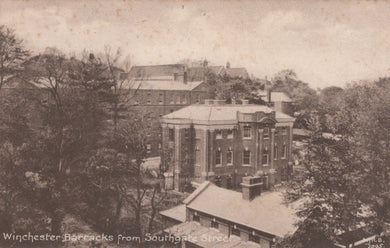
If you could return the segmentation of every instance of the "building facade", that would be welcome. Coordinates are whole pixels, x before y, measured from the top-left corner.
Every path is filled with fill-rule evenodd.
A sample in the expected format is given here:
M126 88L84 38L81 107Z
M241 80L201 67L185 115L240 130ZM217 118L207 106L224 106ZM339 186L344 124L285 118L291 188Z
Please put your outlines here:
M205 104L193 105L163 116L161 120L164 150L162 159L165 170L166 189L183 190L183 185L191 181L202 182L208 180L226 188L239 188L243 177L253 175L266 175L265 187L269 187L282 181L288 180L292 173L292 130L294 118L260 105L250 105L245 101L241 104L227 104L217 100L206 100Z
M126 102L126 109L129 114L137 113L139 117L144 119L147 124L147 141L146 148L148 157L160 156L162 145L160 118L165 115L190 105L203 103L205 99L209 96L207 84L202 81L188 81L187 76L187 66L180 64L173 64L168 65L136 66L131 68L130 72L121 74L120 86L124 96L128 98L122 102Z

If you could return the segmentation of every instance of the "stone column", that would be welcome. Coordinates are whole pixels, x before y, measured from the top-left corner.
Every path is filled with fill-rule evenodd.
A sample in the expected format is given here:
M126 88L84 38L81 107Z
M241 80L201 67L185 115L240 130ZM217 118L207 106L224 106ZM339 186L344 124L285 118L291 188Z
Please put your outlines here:
M209 162L207 167L208 169L208 179L209 181L213 181L215 172L213 172L214 160L215 155L214 146L214 135L215 131L213 130L209 130L208 135L208 140L209 144L208 151Z
M208 172L208 132L207 130L202 129L202 141L201 154L202 163L201 164L201 180L202 182L207 180Z
M270 164L269 162L270 166L270 169L275 169L274 162L274 154L275 138L275 129L273 129L275 128L271 129L271 135L270 140L271 138L270 148L271 150L269 154L270 154Z
M174 143L175 141L174 158L174 189L178 191L182 190L181 189L180 181L181 161L181 133L182 129L175 127L175 136Z

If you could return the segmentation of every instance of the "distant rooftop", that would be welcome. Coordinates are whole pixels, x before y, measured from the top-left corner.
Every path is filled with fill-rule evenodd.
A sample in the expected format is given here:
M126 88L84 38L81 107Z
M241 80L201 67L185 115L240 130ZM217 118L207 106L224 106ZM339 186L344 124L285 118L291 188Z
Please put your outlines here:
M249 78L249 75L246 69L244 68L225 68L224 72L225 74L226 75L233 78L237 78L236 77L245 79Z
M194 82L190 82L184 83L179 81L163 80L158 81L152 80L148 80L134 81L128 80L130 81L124 81L122 84L122 88L127 89L132 89L137 90L135 89L146 90L167 90L186 91L193 90L195 89L203 83L202 81Z
M183 73L186 69L186 65L182 64L167 64L165 65L155 65L137 66L133 66L130 71L127 75L128 78L157 78L161 77L172 76L176 73Z
M299 220L296 214L297 208L301 202L296 202L289 205L284 204L283 196L281 192L265 192L251 201L242 199L242 193L218 187L207 181L200 185L201 190L195 191L184 201L188 208L198 211L261 231L280 237L285 235L294 233L297 228L294 224Z
M192 105L163 116L163 120L167 121L174 119L186 119L193 122L199 121L214 122L222 121L227 122L225 121L237 122L237 112L246 113L252 113L261 112L270 113L275 110L263 105L245 104L226 104L219 101L210 101L206 100L206 104L202 104ZM290 122L295 120L294 118L280 112L275 112L275 117L278 122ZM213 102L213 104L209 103Z

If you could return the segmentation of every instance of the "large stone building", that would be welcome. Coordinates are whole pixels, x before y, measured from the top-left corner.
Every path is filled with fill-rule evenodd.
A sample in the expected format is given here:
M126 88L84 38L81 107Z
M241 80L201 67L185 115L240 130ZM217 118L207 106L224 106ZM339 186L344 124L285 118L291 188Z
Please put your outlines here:
M214 100L206 100L204 104L192 105L164 116L161 120L163 131L163 165L166 169L165 178L167 189L183 190L183 185L193 181L202 182L206 180L214 181L218 185L228 188L238 188L242 181L242 177L253 175L265 175L264 187L267 188L289 178L292 173L292 130L294 118L265 106L248 104L245 100L242 104L226 104L222 101Z
M125 92L125 95L130 96L126 103L129 113L137 112L140 117L145 118L148 124L148 138L146 147L149 157L159 156L161 149L161 127L159 123L161 117L189 105L203 103L208 96L208 89L207 84L202 81L188 81L187 76L187 69L185 65L177 64L168 65L136 66L131 69L129 73L124 73L120 76L121 80L121 90Z

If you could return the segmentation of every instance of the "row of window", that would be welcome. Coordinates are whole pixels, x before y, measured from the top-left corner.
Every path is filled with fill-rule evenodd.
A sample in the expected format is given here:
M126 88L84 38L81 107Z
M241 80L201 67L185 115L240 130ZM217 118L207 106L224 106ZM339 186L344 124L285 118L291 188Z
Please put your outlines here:
M248 150L244 150L243 153L243 164L245 165L249 165L251 164L251 160L252 152ZM216 166L221 166L222 164L222 157L223 153L219 148L216 152L216 156L215 161ZM233 163L233 151L229 149L226 153L226 164L228 165L232 165ZM269 155L267 150L266 149L263 153L262 160L262 164L265 165L269 164ZM287 145L283 145L282 148L282 158L286 158L287 154ZM274 147L274 160L277 160L278 156L278 147L276 144Z
M244 126L243 129L243 137L246 138L251 138L252 132L252 128L249 126ZM265 127L264 129L263 127L263 138L269 138L270 136L270 129L269 127ZM281 131L282 135L287 135L287 128L282 128Z
M236 236L240 237L241 233L241 232L237 227L236 225L233 225L230 230L230 234ZM255 242L256 243L260 243L260 237L254 234L254 232L250 233L249 234L249 241ZM219 224L215 219L211 220L211 225L210 223L211 228L219 229ZM193 221L198 222L200 222L200 216L195 213L194 213L193 217Z
M172 98L171 96L169 103L172 104L186 104L188 103L187 98L186 96L173 96ZM163 105L164 103L164 98L162 93L159 94L158 103L159 105ZM148 93L147 95L147 99L146 104L151 105L152 103L152 98L151 93ZM195 103L199 103L202 102L202 98L199 94L198 96L195 96ZM134 102L135 106L136 105L140 104L140 101L136 99Z
M243 137L249 139L247 138L251 138L251 127L249 126L244 126ZM267 127L263 129L263 137L265 138L269 138L270 136L270 128ZM232 139L233 137L233 131L232 129L228 129L226 135L227 139ZM172 141L174 140L174 129L170 128L172 129L169 129L169 140ZM216 139L223 139L222 130L216 130ZM184 133L185 138L188 138L189 136L189 130L185 128ZM287 128L283 128L282 131L282 135L287 135Z

